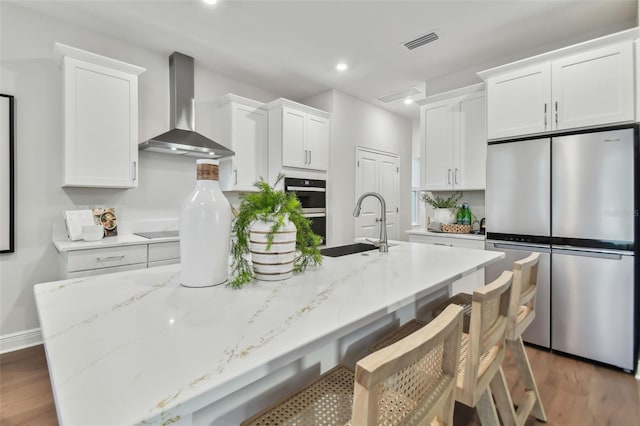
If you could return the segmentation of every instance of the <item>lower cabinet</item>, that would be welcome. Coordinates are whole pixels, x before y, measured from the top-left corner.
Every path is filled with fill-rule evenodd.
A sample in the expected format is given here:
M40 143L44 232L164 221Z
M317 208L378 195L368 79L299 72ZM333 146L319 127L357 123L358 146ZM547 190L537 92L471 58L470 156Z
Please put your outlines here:
M76 278L139 269L176 263L180 261L179 241L131 245L68 251L62 252L60 256L60 270L62 279Z
M454 247L477 249L484 250L484 240L476 240L459 238L448 236L437 236L425 235L409 234L409 241L413 242ZM476 289L484 286L484 268L456 281L452 284L451 296L462 292L471 294Z
M147 267L161 266L178 263L180 262L180 249L179 242L166 242L164 243L148 244L148 258Z

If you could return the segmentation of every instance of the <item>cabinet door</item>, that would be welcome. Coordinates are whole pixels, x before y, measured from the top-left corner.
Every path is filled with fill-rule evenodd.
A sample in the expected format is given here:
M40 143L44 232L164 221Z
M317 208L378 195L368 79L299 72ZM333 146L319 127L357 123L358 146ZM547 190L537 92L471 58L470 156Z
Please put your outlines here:
M138 155L137 142L137 76L67 57L64 63L64 113L65 165L64 186L129 188L137 186L137 159Z
M634 103L633 44L629 42L608 46L552 62L552 89L554 113L554 129L565 129L634 120Z
M312 115L307 115L306 142L307 156L308 154L307 164L309 168L320 170L327 170L328 166L328 151L330 135L329 120L325 118Z
M267 115L265 111L252 107L238 104L233 106L232 148L236 153L233 159L232 185L235 190L255 190L254 184L260 177L267 178Z
M288 108L284 107L282 111L282 158L283 166L305 168L307 167L308 155L305 145L305 124L306 116L304 113Z
M423 108L422 115L423 133L424 137L422 154L423 160L425 181L424 185L427 190L445 190L453 188L453 107L451 102L447 101L428 105Z
M550 63L544 63L491 78L487 80L487 129L488 139L503 138L547 131L551 129L551 96Z
M486 164L486 151L487 141L486 134L485 93L477 93L460 99L455 111L454 144L454 167L453 176L454 188L462 190L485 189Z

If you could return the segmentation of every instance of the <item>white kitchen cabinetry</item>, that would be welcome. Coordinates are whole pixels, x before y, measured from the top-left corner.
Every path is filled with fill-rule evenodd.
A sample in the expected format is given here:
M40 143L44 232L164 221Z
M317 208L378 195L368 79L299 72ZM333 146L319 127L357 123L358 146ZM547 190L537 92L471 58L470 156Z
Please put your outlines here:
M426 190L478 190L485 188L486 140L485 91L480 91L484 86L480 84L427 98L421 102L421 155L424 173L422 186ZM463 95L458 95L462 92L470 92Z
M509 72L500 72L501 67L480 73L483 78L487 78L487 127L488 139L497 139L556 130L562 130L633 121L635 116L634 99L634 69L632 41L624 41L558 57L557 52L552 60L516 68L511 65L503 67ZM542 54L537 60L542 61L546 58Z
M170 241L168 242L135 244L98 248L83 249L64 251L60 252L60 271L63 279L91 276L150 267L179 263L180 259L179 241Z
M61 44L55 43L54 54L63 72L63 102L64 120L63 124L64 154L64 177L63 186L78 187L130 188L137 187L138 136L138 76L146 70L136 66Z
M147 267L147 245L132 245L130 246L114 247L80 250L64 252L62 255L62 270L63 278L72 278L96 275L112 272L117 272L125 270L141 269Z
M418 235L409 233L409 241L413 242L436 245L484 250L484 240L466 239L459 238L448 236L444 236ZM472 294L474 290L484 286L484 269L474 272L452 283L451 296L462 292Z
M267 104L265 108L269 111L269 171L277 173L283 167L326 171L328 167L328 155L330 135L330 114L326 112L281 98Z
M147 267L151 267L179 263L180 261L180 245L178 241L148 244L148 258Z
M263 109L263 103L231 94L227 94L217 102L221 109L220 125L222 126L222 144L236 152L234 156L220 160L220 186L223 191L256 191L255 182L262 178L267 178L268 155L267 139L268 133L267 124L267 111Z

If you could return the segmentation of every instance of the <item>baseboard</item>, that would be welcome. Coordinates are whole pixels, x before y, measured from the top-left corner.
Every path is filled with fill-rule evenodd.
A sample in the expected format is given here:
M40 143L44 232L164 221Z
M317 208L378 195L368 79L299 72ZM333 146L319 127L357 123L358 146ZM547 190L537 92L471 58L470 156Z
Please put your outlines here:
M27 330L0 336L0 354L2 354L37 345L42 343L42 338L40 328L34 328L36 329Z

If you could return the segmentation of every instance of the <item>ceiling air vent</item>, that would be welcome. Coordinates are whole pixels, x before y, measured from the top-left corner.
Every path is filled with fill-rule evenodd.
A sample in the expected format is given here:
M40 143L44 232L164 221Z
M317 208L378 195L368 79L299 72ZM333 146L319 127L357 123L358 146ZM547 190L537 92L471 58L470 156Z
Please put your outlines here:
M413 96L422 93L419 89L415 87L410 87L410 88L379 97L377 99L383 102L387 103Z
M415 39L410 41L403 44L408 50L412 50L431 42L436 41L439 37L434 31L425 35L423 35Z

